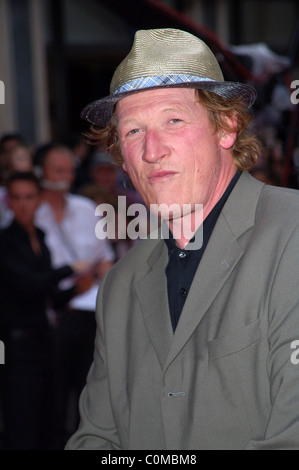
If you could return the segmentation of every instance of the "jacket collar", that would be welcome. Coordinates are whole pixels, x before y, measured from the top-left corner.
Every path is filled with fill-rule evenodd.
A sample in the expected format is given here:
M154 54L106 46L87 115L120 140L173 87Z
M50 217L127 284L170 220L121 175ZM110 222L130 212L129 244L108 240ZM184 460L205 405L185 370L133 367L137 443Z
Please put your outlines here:
M244 252L244 243L241 239L254 225L256 209L264 184L256 180L245 171L241 176L225 205L219 217L195 276L178 324L174 335L172 331L167 296L167 284L165 270L168 260L168 251L164 240L158 241L147 260L149 268L145 276L138 280L135 285L135 292L139 299L146 326L160 363L162 369L166 370L189 339L239 261Z

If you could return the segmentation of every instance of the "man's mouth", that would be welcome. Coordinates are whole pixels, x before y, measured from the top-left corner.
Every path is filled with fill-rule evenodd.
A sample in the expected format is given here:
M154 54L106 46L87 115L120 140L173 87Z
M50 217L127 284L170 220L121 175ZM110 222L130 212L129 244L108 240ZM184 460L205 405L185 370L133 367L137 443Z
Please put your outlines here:
M163 170L159 170L161 171L158 171L151 173L148 177L150 183L162 182L176 175L177 173L173 171Z

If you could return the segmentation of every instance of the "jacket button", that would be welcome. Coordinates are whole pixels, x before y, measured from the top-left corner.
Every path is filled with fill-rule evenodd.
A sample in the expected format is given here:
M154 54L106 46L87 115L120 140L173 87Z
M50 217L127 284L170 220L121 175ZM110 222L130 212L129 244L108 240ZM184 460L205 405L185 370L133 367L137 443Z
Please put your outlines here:
M182 397L186 395L185 392L169 392L168 395L169 398L174 397Z

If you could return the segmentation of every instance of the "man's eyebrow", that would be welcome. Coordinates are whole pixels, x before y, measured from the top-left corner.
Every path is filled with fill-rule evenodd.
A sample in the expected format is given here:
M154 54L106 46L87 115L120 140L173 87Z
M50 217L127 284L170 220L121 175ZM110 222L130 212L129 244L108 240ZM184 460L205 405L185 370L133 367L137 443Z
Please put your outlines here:
M174 112L179 111L186 112L188 111L188 107L182 103L178 103L170 106L165 107L167 108L162 109L162 112Z
M161 109L161 113L172 112L183 112L187 113L188 111L188 107L183 103L179 103L175 104L175 103L171 105L166 105L166 108L162 107ZM134 115L123 118L118 118L117 123L118 127L120 124L122 128L128 125L133 125L139 120Z
M119 119L117 123L117 128L120 129L127 128L125 127L137 126L137 122L135 118L133 116L132 118L128 118L123 120Z
M131 116L133 117L130 117L122 119L123 118L118 119L118 124L121 123L123 125L131 124L132 123L136 121L136 120L135 116Z

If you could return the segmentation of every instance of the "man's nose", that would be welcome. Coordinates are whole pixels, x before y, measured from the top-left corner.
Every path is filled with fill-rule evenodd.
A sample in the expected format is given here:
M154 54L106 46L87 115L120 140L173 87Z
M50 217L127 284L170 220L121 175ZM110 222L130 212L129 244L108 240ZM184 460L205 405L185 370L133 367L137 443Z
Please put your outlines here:
M156 130L147 130L145 136L144 145L143 160L150 163L154 163L158 161L162 158L170 153L170 150L168 146L165 142L160 132Z

